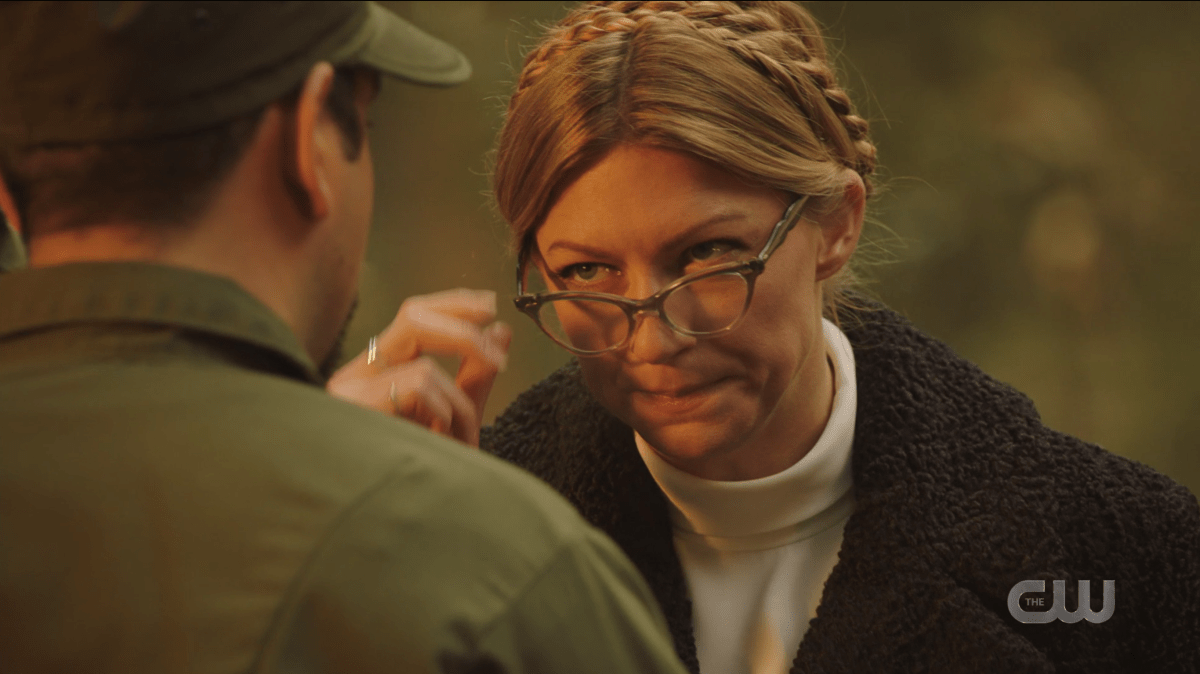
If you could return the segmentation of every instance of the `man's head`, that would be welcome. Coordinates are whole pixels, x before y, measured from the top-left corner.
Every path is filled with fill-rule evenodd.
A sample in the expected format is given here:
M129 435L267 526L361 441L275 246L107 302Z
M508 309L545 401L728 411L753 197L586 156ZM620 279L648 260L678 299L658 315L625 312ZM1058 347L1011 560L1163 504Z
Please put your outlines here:
M469 66L460 53L371 3L317 2L218 3L196 2L0 3L0 167L34 265L103 260L145 260L194 268L234 278L289 322L316 361L326 361L352 306L371 216L373 176L366 138L366 108L377 92L379 72L426 84L451 85L469 76Z
M196 130L148 140L43 144L0 148L0 169L13 195L12 208L19 214L24 238L83 229L102 223L117 221L138 223L149 233L165 234L189 227L206 208L217 190L249 147L268 107L275 105L294 116L304 81L280 99L239 116ZM346 160L355 161L362 155L366 137L358 87L378 87L374 71L346 66L336 69L323 104L324 110L341 132Z

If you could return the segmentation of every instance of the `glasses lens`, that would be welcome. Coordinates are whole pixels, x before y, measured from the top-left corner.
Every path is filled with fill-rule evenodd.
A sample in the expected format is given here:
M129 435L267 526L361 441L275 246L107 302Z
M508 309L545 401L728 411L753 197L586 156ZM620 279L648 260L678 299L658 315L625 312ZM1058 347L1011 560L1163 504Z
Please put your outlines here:
M734 325L742 316L748 303L749 285L744 274L728 273L701 278L682 285L671 292L664 301L663 310L668 320L680 329L693 334L720 332Z
M559 299L544 303L540 308L538 317L544 329L559 343L583 352L597 352L606 350L623 341L628 334L629 324L627 316L619 306L610 302L585 299Z

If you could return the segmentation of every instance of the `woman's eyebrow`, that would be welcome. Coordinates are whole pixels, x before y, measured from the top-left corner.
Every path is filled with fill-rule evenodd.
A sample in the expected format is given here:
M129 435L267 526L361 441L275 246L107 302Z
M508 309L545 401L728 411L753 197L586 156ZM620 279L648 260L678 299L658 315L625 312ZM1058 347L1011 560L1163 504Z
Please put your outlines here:
M750 218L745 211L730 211L720 212L701 221L694 223L667 240L665 247L670 248L678 246L708 229L717 225L728 224L734 222L747 222Z
M560 240L552 243L546 248L545 253L547 254L555 250L564 249L580 253L594 257L604 257L608 255L608 251L598 248L567 240Z
M731 211L716 214L695 223L674 235L665 241L663 247L668 248L676 246L687 239L694 238L696 233L717 225L737 221L745 221L749 218L746 213L741 211ZM546 247L545 254L560 249L564 249L595 257L605 257L611 254L611 251L570 240L562 239L553 242Z

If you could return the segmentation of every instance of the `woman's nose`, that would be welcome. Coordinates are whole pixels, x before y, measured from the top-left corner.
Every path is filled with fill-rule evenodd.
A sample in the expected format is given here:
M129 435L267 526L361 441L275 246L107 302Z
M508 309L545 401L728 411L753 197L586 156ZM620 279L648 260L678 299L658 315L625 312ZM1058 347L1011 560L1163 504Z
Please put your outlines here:
M657 312L647 311L638 313L627 348L627 359L635 363L652 363L657 364L665 362L681 351L685 350L696 342L696 337L684 335L673 330Z
M633 329L626 347L626 356L631 362L660 363L668 360L677 353L695 343L696 338L678 333L667 324L660 310L647 309L637 312ZM629 295L635 298L649 298L660 292L674 280L669 274L651 272L630 275L631 284L628 289Z

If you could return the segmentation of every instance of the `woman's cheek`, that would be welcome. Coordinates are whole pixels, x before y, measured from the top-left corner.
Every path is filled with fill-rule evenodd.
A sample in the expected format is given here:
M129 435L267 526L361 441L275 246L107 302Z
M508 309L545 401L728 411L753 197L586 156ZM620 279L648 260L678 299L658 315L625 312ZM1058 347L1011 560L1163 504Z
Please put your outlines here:
M595 398L609 411L624 421L627 415L624 410L630 400L629 391L623 390L620 384L620 366L603 358L594 358L580 359L580 366L585 385Z

